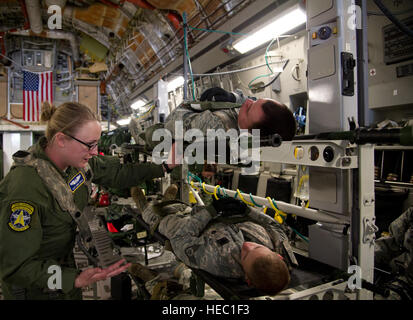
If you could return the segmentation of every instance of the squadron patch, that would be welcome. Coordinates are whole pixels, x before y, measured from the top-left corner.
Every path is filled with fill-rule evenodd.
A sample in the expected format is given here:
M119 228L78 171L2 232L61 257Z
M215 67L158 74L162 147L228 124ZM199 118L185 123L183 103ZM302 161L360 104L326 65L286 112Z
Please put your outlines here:
M68 184L72 192L74 192L85 182L85 178L82 172L79 171L69 182Z
M32 215L34 211L34 207L27 203L23 202L19 202L11 205L11 210L12 212L8 224L11 229L15 231L20 231L18 232L24 231L30 228L31 216Z

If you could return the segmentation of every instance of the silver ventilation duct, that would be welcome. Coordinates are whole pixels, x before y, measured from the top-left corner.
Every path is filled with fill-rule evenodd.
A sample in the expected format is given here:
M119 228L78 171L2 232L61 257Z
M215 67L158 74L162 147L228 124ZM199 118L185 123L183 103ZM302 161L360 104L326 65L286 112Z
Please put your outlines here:
M40 34L43 30L43 25L42 21L41 12L40 1L38 0L26 0L25 2L27 10L27 12L30 24L30 27L33 33L38 34Z

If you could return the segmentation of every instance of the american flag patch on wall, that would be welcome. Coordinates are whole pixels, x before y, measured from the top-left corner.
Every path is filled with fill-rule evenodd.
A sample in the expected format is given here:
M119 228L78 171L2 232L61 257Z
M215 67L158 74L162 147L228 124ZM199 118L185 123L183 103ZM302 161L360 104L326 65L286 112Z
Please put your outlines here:
M23 71L23 121L39 121L41 112L41 104L45 101L49 101L52 105L53 99L53 90L52 79L53 73L51 72L34 73L27 71Z

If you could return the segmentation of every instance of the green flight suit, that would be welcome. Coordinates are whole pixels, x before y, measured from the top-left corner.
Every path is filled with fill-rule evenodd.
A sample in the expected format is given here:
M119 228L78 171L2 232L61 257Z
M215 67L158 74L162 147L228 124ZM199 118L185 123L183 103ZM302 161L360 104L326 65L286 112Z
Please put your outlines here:
M74 281L80 271L76 269L73 253L75 238L76 224L68 212L62 210L41 178L34 167L26 166L18 166L13 168L0 183L0 277L4 298L9 299L81 299L81 290L74 287ZM121 165L117 158L105 156L94 156L89 162L92 173L92 183L117 188L134 186L145 180L164 176L163 166L151 164L131 164ZM75 204L81 211L87 206L89 199L88 188L84 182L73 191ZM56 273L50 266L57 266L61 267L62 290L48 290L48 279ZM43 150L47 139L43 138L34 147L33 156L50 161ZM68 184L79 174L79 169L69 167L65 172L58 170ZM86 174L86 179L90 180L90 175Z

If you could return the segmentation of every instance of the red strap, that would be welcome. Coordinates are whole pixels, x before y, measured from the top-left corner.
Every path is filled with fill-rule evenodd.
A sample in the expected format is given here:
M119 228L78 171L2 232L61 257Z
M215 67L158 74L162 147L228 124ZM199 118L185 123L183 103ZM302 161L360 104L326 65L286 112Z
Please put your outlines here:
M107 222L107 227L109 231L109 232L113 233L117 233L119 232L114 226L111 222Z

